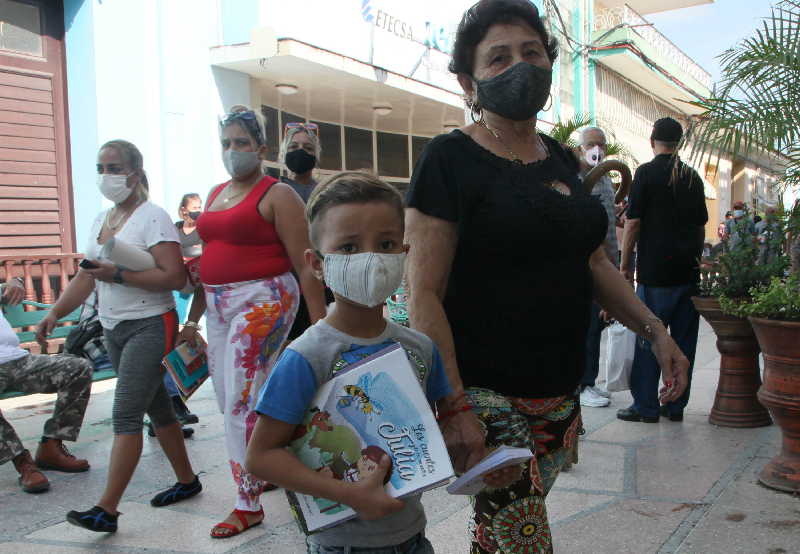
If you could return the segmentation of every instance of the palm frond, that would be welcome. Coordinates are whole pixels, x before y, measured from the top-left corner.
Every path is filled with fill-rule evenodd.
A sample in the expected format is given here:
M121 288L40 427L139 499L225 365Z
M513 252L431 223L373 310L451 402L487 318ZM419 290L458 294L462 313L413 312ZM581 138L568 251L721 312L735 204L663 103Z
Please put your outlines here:
M718 56L722 66L722 78L709 98L692 103L704 111L688 137L693 144L692 155L697 158L725 155L744 156L757 152L777 152L786 156L784 183L800 184L800 112L797 108L800 104L800 1L784 0L771 9L771 14L753 34Z
M623 144L617 141L611 126L604 125L600 122L595 123L590 115L578 113L571 118L565 121L558 120L547 134L560 143L572 148L579 146L579 140L575 133L585 127L594 125L602 129L606 135L607 142L606 147L606 155L610 157L615 157L634 167L639 164L630 150Z

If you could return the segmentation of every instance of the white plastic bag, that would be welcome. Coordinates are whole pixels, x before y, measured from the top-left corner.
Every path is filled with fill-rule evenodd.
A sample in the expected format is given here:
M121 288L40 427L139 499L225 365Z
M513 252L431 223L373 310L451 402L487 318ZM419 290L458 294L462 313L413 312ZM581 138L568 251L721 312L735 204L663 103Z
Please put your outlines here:
M636 338L635 333L627 328L618 321L608 327L606 358L606 387L609 392L616 392L630 389L630 378L634 357Z

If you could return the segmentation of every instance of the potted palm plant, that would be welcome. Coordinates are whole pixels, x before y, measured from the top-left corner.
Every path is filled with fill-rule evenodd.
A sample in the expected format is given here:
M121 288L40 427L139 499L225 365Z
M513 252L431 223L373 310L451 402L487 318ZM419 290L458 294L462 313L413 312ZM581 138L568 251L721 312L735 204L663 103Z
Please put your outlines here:
M739 299L747 298L752 288L769 282L771 276L782 275L788 264L787 257L781 252L762 263L758 263L759 246L752 232L750 219L745 215L733 228L727 251L719 255L717 259L705 260L701 264L700 294L692 299L698 311L710 325L717 336L717 347L720 354L720 374L714 404L709 417L710 423L728 427L757 427L771 424L771 420L767 410L759 403L757 395L761 382L758 354L761 352L750 322L744 317L725 312L720 305L719 297ZM781 231L777 230L774 240L780 240Z
M720 302L724 311L739 317L747 317L751 323L765 358L764 382L757 395L762 404L768 407L773 417L781 428L783 439L781 452L768 462L759 477L760 482L769 487L790 492L800 492L800 278L797 274L784 278L773 277L769 284L752 288L750 298L745 301L738 301L722 296Z

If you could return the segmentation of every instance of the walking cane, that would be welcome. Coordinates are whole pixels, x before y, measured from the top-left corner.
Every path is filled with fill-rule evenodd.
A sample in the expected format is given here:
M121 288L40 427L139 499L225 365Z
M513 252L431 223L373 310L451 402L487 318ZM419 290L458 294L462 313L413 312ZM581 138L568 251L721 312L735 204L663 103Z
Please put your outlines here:
M584 184L590 192L602 176L614 171L618 171L621 175L621 182L615 193L615 203L617 204L623 201L628 194L632 181L632 174L630 168L625 164L618 160L610 159L602 162L587 173L583 180Z

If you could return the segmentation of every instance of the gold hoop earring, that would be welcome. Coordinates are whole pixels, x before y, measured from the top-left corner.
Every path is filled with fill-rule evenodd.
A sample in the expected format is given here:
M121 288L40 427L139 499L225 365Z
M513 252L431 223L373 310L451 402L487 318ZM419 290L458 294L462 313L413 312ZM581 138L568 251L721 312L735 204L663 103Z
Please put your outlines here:
M473 102L475 103L471 103L470 110L470 115L473 123L480 125L483 121L484 116L483 111L478 102ZM476 120L476 113L480 117Z

